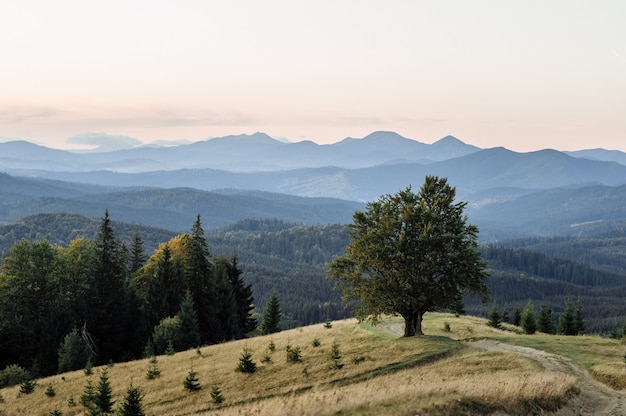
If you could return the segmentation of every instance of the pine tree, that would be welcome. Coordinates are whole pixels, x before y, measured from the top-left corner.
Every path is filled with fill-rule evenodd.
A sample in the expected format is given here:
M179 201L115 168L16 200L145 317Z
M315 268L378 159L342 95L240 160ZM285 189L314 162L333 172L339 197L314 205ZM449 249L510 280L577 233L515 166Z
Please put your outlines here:
M237 367L237 371L244 373L254 373L256 370L256 363L252 359L250 350L245 347L241 355L239 363Z
M529 301L523 311L521 315L521 321L520 323L522 328L526 334L534 334L537 329L537 324L534 309L534 307L530 301Z
M212 388L211 395L211 396L213 400L216 404L219 404L223 402L224 400L221 390L219 387L220 386L215 386Z
M120 416L146 416L143 410L142 401L142 397L141 390L131 385L127 392L127 394L120 410Z
M88 380L83 393L80 398L80 403L88 410L93 411L95 407L95 403L96 391L91 379Z
M577 335L579 331L576 324L576 309L574 303L569 297L566 301L565 307L563 311L559 316L559 321L557 331L559 334L568 335Z
M228 277L232 287L235 299L238 323L238 332L234 337L238 339L243 337L248 333L252 331L256 328L257 322L252 313L254 300L252 288L250 284L246 285L242 277L243 271L238 268L238 259L235 255L229 260L222 256L218 260L224 264L226 268Z
M281 331L280 322L282 313L280 305L279 298L274 290L271 295L269 300L263 313L263 317L261 327L261 333L264 335L273 333Z
M500 328L500 325L502 321L499 309L495 301L488 315L489 320L488 322L489 326L496 328Z
M196 311L191 292L187 291L182 301L177 315L180 323L180 338L177 343L180 350L186 350L193 347L196 347L200 345L200 332L197 312Z
M551 307L547 303L543 302L540 306L539 316L537 322L537 329L541 332L548 334L553 334L555 331L555 326Z
M214 277L216 286L216 290L218 302L218 315L220 318L220 331L221 341L236 339L240 334L239 325L239 319L237 311L237 306L235 294L230 280L228 276L226 267L223 262L217 261L214 266Z
M516 307L514 311L513 319L512 324L516 326L520 326L521 324L521 312L519 307Z
M130 262L130 270L131 275L139 271L146 261L146 257L144 253L143 240L140 233L136 232L133 237L130 255L131 255Z
M220 341L220 328L216 306L218 303L216 297L212 265L210 261L210 255L208 245L200 219L199 214L192 228L192 232L189 244L185 266L185 275L186 287L191 291L196 309L198 313L201 338L202 343L215 343Z
M108 372L106 368L101 371L101 373L99 382L95 396L93 401L97 408L100 412L108 414L113 413L113 406L115 402L112 399L112 389L108 377Z
M188 374L183 383L185 389L191 392L197 391L201 389L201 387L197 376L197 372L192 368L191 368Z
M584 319L582 312L582 308L579 302L576 306L575 311L575 324L577 332L577 334L584 334L586 329L586 327Z

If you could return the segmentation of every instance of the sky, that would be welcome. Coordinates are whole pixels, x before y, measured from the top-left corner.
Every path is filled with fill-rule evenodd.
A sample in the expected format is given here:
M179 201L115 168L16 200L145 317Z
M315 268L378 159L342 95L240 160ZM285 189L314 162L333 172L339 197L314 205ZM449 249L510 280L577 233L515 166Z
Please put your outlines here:
M450 1L392 0L277 0L223 1L201 0L19 0L0 3L0 141L22 139L54 148L75 149L104 140L125 145L180 143L261 131L281 140L333 143L348 137L359 138L379 129L393 132L429 144L449 134L481 148L501 146L520 152L543 149L572 150L600 147L626 151L626 0L535 0L519 1L497 0Z

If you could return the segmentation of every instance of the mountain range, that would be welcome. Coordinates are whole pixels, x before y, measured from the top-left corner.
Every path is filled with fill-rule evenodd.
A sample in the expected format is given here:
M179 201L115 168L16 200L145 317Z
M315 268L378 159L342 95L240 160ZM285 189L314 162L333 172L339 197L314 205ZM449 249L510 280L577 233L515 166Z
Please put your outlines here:
M166 147L143 147L105 152L73 152L49 148L22 141L0 143L0 182L0 222L13 222L20 216L41 212L68 212L99 217L107 206L118 220L157 226L175 231L186 230L196 213L203 213L208 227L215 228L246 218L279 218L287 221L308 224L346 223L351 221L351 214L366 202L411 186L417 191L427 174L446 177L457 190L457 197L468 202L468 215L490 238L498 239L504 236L568 234L586 232L626 221L626 153L601 149L565 152L547 149L523 154L500 147L481 150L449 135L429 145L389 132L375 132L361 139L348 138L331 145L319 145L312 142L283 143L262 133L216 138L191 144Z

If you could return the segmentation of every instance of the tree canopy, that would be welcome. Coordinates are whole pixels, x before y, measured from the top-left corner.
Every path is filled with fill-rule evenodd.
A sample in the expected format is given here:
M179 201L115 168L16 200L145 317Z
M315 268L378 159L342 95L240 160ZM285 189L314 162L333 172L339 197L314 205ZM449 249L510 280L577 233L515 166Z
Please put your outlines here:
M488 295L486 263L481 258L477 243L478 228L468 224L464 214L465 202L454 202L456 190L448 184L446 179L428 175L418 194L413 193L410 186L394 195L385 195L378 200L367 204L365 211L357 211L353 216L353 223L349 227L350 241L343 256L335 258L328 267L328 275L336 280L336 285L343 290L345 300L358 300L357 318L363 319L368 317L375 321L383 314L400 314L405 320L405 336L422 335L422 320L424 312L458 308L464 293Z

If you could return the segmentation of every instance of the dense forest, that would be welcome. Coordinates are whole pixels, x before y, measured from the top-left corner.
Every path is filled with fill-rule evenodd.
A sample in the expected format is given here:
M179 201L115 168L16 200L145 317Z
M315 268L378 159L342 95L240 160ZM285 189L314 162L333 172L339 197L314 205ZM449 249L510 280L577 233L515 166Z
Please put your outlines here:
M148 259L145 255L141 236L136 234L129 248L118 239L106 211L94 241L78 236L65 247L53 246L46 239L33 242L23 239L13 245L8 256L3 261L0 279L0 368L14 363L29 369L33 375L47 375L57 371L81 368L89 358L95 364L130 360L146 353L162 353L168 348L179 350L243 337L258 325L252 314L253 296L251 285L244 283L236 257L211 256L199 215L190 232L177 236L162 244Z
M325 274L328 262L342 253L349 241L345 225L306 226L274 220L249 219L205 233L198 217L188 233L180 234L134 224L117 223L108 218L94 219L72 214L37 214L0 227L0 251L4 260L0 276L0 366L16 363L43 375L58 371L60 352L71 349L72 341L91 354L94 362L120 361L143 355L145 347L161 353L173 339L172 348L179 349L197 342L210 343L241 337L257 324L272 293L277 293L283 314L280 325L285 328L348 317L351 313ZM481 255L489 262L491 298L487 305L474 298L465 298L466 313L485 317L494 303L509 315L531 303L538 309L541 304L549 305L557 322L568 300L574 300L582 309L588 333L610 334L621 329L626 319L626 272L622 266L623 236L613 235L609 238L553 238L511 241L481 246ZM195 325L193 316L197 316L198 333L187 340L183 334L196 333L181 328ZM592 258L582 255L589 250L603 255Z

